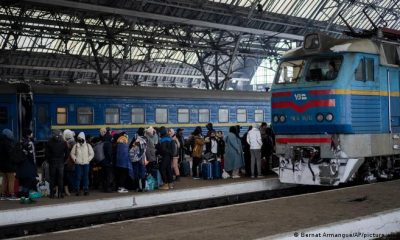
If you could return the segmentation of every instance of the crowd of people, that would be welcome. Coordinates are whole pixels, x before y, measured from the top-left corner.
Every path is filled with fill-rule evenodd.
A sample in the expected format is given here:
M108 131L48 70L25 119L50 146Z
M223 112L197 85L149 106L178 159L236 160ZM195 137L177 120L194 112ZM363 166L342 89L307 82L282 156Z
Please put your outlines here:
M53 129L52 134L45 147L45 157L49 172L46 180L50 182L50 198L62 198L66 195L89 195L90 187L96 186L105 192L113 192L126 193L130 191L146 191L146 179L150 175L162 182L158 189L166 190L173 189L175 181L179 181L181 176L180 164L184 161L191 160L191 174L194 179L200 179L201 175L200 166L206 157L208 161L219 161L225 172L232 178L239 178L244 175L254 178L268 173L272 154L274 150L274 135L272 130L265 122L260 125L254 124L240 137L241 126L232 126L226 135L221 131L214 130L213 125L208 122L206 135L203 135L202 127L198 126L188 137L184 139L184 129L180 128L176 130L162 126L158 128L139 128L134 136L130 136L124 131L112 130L108 128L100 128L98 136L90 137L81 132L77 135L69 129L62 131ZM13 131L5 129L1 132L0 141L0 171L3 179L0 199L7 199L11 200L29 196L29 192L37 190L37 167L32 130L24 131L22 141L15 141ZM18 178L19 188L15 187L15 178ZM98 174L96 178L92 177L95 170Z

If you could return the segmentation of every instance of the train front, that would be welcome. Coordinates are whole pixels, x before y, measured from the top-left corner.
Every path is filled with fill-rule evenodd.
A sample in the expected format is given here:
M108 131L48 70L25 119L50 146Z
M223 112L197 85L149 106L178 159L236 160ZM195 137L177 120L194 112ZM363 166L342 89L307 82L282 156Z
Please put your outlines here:
M319 34L309 34L305 39L303 47L290 51L283 56L272 87L272 123L276 136L276 154L280 159L279 167L274 170L279 174L280 182L311 185L336 185L349 180L362 163L363 160L348 157L340 145L340 136L351 132L351 121L346 112L348 100L345 94L341 94L340 89L345 89L347 80L347 68L350 64L351 59L344 53L332 50L332 46L339 43L335 43L326 36Z

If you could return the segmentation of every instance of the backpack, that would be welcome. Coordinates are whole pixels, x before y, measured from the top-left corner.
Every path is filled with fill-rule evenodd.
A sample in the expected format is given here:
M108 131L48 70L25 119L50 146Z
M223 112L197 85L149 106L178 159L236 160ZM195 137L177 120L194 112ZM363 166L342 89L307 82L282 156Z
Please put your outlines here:
M25 154L23 150L23 147L21 143L16 143L13 147L10 153L10 156L14 163L19 164L23 162L26 158Z
M105 142L101 141L97 143L96 143L93 148L94 154L93 162L95 163L99 163L103 161L105 159L104 148L104 143Z
M141 140L139 140L139 144L134 144L132 148L130 149L129 153L129 157L132 162L136 162L143 161L145 157L146 142Z

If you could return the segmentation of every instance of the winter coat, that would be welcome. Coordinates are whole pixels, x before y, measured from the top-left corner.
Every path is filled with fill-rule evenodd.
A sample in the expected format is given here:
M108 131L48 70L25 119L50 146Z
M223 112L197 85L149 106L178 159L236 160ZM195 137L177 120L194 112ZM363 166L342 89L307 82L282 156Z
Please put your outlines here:
M261 149L263 143L262 142L261 133L260 135L260 130L257 128L253 128L248 132L246 142L250 145L250 149Z
M21 142L22 147L24 154L24 160L20 163L17 165L16 174L17 178L24 178L35 179L37 176L36 160L34 143L28 138L24 138Z
M94 157L94 153L93 149L91 145L85 142L85 143L82 144L78 143L75 144L71 151L71 157L75 164L85 165L90 163L90 162Z
M244 166L244 159L241 141L234 133L229 132L226 136L225 139L225 146L224 165L224 169L227 171L238 169Z
M166 136L161 138L158 145L157 146L158 153L161 157L161 161L171 161L174 154L175 142L168 136Z
M101 140L104 142L103 146L104 156L104 160L101 162L102 166L108 167L113 166L113 157L112 146L112 142L111 144L112 136L109 134L107 134L103 136Z
M150 140L148 135L146 134L145 138L147 145L146 153L146 157L147 161L152 162L156 161L156 148L153 142L153 141Z
M132 163L129 157L129 147L128 143L118 142L117 141L116 152L116 167L124 168L128 169L129 176L133 179L134 177L133 168Z
M46 146L46 152L45 150L46 157L50 165L51 164L64 164L68 157L68 153L69 151L67 143L63 140L61 136L59 137L52 137L48 142Z
M200 136L193 136L194 140L194 144L192 152L192 157L202 158L203 151L204 139Z
M16 164L14 160L12 158L12 150L15 146L15 142L11 139L7 138L7 137L3 135L1 136L0 137L0 172L9 173L15 172L16 170Z

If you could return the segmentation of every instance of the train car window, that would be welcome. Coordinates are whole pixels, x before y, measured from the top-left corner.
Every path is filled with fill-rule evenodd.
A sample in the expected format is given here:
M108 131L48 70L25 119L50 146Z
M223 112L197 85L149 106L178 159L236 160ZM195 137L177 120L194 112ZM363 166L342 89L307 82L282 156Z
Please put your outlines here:
M8 111L7 107L0 107L0 124L7 124L8 122Z
M199 109L199 122L202 123L206 123L210 122L210 113L209 109Z
M131 115L131 122L137 124L144 123L145 121L145 113L143 108L132 108Z
M311 60L307 73L306 78L307 81L323 81L332 80L336 79L340 69L342 62L342 57L334 57L330 58L315 58Z
M105 113L105 123L108 124L118 124L120 121L120 112L119 108L106 108Z
M156 120L155 118L156 123L168 123L168 109L164 108L156 108L155 114L156 116Z
M385 57L386 57L386 62L389 64L400 65L400 59L399 55L398 46L397 45L382 43L383 48Z
M229 121L229 110L227 109L219 109L219 110L218 114L219 122L224 123L230 122Z
M46 124L47 120L47 110L45 106L39 106L38 109L38 122L41 124Z
M80 124L92 124L93 122L94 113L93 115L93 109L89 107L78 107L77 110L77 123Z
M361 59L356 70L355 75L355 79L359 81L374 81L374 61L373 59L365 58L366 59Z
M237 122L247 122L247 110L245 109L237 109Z
M278 84L290 83L294 83L298 81L301 78L303 69L305 62L305 60L294 60L290 61L285 61L281 63L279 67L279 71L277 75L277 79L274 81Z
M254 119L255 117L255 122L263 122L264 120L264 111L259 109L258 109L254 111L256 112L255 113L254 117L255 115Z
M178 123L188 123L189 121L189 109L178 109Z
M56 119L58 125L67 124L67 108L65 107L57 107L56 114L57 114Z

